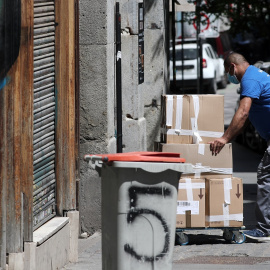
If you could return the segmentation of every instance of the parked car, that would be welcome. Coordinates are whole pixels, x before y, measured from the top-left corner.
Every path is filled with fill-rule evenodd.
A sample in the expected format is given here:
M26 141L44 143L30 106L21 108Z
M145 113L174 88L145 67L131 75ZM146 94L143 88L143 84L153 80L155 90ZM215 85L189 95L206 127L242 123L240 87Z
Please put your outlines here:
M241 134L236 138L236 141L242 144L247 146L250 149L260 154L264 153L267 147L267 143L259 134L249 120L248 123Z
M197 89L198 75L197 65L198 63L198 52L196 43L189 43L182 45L175 45L175 49L176 78L176 87L180 89ZM218 57L217 53L209 43L205 43L202 45L203 69L203 85L204 93L208 93L215 94L218 88L226 88L227 84L227 77L224 70L223 59ZM172 86L173 84L173 60L172 47L170 50L170 80ZM182 46L183 48L183 62L182 59ZM182 67L183 69L183 79L182 76Z

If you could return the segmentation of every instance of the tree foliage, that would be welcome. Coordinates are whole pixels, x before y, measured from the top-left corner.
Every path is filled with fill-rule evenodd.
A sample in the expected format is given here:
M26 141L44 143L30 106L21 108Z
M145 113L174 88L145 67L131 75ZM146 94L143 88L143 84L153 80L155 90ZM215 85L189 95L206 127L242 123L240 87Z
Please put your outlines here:
M215 14L219 19L223 16L228 17L231 27L230 31L233 36L239 33L251 33L256 34L261 37L264 36L270 36L270 0L235 0L232 2L225 0L204 0L206 1L201 1L201 5L198 4L197 13Z

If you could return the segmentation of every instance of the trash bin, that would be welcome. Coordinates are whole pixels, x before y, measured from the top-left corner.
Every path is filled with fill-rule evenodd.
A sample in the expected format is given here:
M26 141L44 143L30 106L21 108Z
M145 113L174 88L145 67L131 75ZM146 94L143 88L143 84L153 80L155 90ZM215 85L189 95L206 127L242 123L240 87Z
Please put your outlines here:
M89 162L90 166L98 171L101 177L102 199L102 270L129 270L133 269L140 270L163 270L172 269L172 257L175 238L176 222L177 194L179 178L182 172L192 172L192 166L189 164L184 164L185 160L181 158L179 154L175 153L139 152L102 155L87 155L83 158Z

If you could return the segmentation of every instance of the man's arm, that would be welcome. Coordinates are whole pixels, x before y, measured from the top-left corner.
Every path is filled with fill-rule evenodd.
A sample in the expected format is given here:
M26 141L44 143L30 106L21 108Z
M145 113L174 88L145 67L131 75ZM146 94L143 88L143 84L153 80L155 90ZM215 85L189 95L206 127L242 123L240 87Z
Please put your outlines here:
M239 107L234 116L228 128L225 132L222 137L210 142L210 149L212 153L216 155L221 151L225 144L229 142L240 133L246 122L248 118L249 113L252 103L253 98L247 97L243 97L240 101Z

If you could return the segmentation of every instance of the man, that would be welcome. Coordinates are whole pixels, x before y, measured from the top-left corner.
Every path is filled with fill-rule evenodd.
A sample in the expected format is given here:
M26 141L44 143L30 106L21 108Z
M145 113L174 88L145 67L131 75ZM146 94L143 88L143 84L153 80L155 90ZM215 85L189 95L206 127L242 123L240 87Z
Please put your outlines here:
M257 200L255 214L256 214L257 224L256 229L244 232L246 237L260 241L270 240L270 75L259 69L249 64L245 58L240 54L232 52L224 61L224 65L229 81L236 84L241 83L240 104L228 128L222 137L209 142L212 153L216 155L220 152L225 144L229 142L240 133L248 118L259 133L267 142L268 147L258 167L257 176Z

